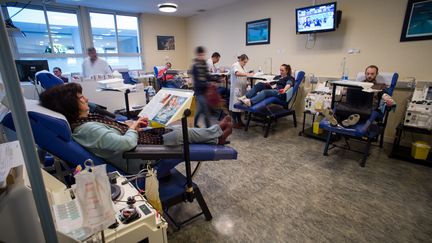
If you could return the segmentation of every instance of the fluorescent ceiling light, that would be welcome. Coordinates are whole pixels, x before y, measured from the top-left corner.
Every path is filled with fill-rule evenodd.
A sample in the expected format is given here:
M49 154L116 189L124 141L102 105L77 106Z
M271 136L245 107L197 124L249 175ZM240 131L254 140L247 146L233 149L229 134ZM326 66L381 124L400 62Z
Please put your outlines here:
M178 5L173 3L161 3L163 4L158 4L158 7L159 11L163 12L172 13L177 11L177 9Z

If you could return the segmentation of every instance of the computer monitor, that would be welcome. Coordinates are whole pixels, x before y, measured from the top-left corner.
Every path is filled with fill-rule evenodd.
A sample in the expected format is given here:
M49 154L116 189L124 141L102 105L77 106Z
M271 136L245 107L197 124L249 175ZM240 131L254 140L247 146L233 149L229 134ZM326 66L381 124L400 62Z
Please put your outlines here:
M34 80L35 78L35 74L39 71L45 70L49 71L49 68L47 60L15 60L15 62L18 74L20 81L27 81Z
M322 32L333 31L336 29L337 19L337 13L336 2L331 2L333 3L329 3L318 5L301 8L296 9L296 30L297 34L304 34Z

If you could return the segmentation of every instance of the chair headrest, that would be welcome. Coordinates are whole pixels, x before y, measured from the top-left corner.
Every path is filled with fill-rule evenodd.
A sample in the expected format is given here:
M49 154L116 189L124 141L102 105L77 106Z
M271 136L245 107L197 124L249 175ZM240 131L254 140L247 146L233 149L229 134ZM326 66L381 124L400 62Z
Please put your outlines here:
M159 71L164 68L165 68L165 66L154 66L154 71L160 72Z
M382 72L384 73L379 73L376 79L377 83L382 83L387 85L388 87L392 85L393 77L395 73L387 72ZM360 72L357 74L356 81L364 81L365 79L365 74L362 72Z
M298 70L299 71L295 71L295 75L294 76L295 80L296 80L300 77L298 76L302 74L304 77L304 71Z
M69 124L67 120L64 115L41 106L38 100L31 100L25 99L25 103L27 111L28 112L35 112L39 113L56 118L60 119L64 121L69 125Z
M62 84L64 84L63 80L57 77L53 74L45 70L44 70L37 72L35 75L36 80L38 80L41 84L42 87L46 90L52 87Z

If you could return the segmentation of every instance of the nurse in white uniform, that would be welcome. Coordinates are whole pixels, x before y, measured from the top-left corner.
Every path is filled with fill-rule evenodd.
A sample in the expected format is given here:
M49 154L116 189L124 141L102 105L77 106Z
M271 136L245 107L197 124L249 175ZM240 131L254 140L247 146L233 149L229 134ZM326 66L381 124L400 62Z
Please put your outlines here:
M241 119L241 110L234 108L234 104L239 102L238 98L242 97L246 93L247 83L248 85L247 78L249 76L253 76L253 73L248 73L244 70L244 66L245 66L249 59L246 54L243 54L238 57L238 61L232 65L231 70L231 84L230 93L229 110L232 111L232 117L234 121L233 128L241 128L245 126Z
M210 73L216 73L218 71L218 67L216 65L219 61L221 56L220 55L218 52L214 52L211 57L206 62Z

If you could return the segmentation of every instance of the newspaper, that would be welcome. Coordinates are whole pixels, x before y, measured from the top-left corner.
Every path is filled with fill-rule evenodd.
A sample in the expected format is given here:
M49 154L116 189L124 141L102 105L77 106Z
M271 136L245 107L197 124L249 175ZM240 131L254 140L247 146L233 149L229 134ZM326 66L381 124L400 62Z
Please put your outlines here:
M148 117L149 120L157 123L163 126L166 126L182 118L182 116L185 109L190 108L192 101L194 92L191 90L176 89L162 88L143 109L138 116L143 117Z

